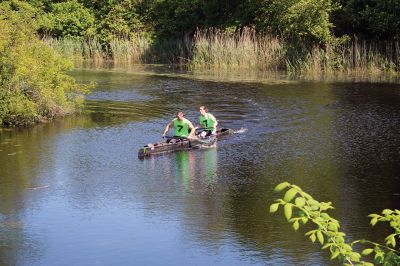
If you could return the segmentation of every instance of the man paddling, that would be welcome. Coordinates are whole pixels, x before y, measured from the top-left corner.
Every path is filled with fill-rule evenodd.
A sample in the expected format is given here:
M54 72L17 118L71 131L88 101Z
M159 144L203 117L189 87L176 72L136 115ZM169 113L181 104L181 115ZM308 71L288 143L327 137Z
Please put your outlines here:
M178 112L177 111L176 118L171 121L166 127L163 132L162 137L165 137L166 134L171 127L173 127L175 131L174 136L174 138L186 138L190 139L195 138L195 128L192 124L188 119L184 118L184 113L182 112Z
M203 130L204 131L200 133L200 136L204 138L205 136L214 135L216 134L216 128L218 124L217 120L216 119L212 114L208 112L208 108L204 106L200 106L199 110L201 115L199 117L199 122Z

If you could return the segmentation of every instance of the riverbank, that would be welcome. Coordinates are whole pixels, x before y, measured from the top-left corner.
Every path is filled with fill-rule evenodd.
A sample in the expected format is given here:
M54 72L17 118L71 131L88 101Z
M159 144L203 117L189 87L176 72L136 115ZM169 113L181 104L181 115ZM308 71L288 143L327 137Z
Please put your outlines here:
M304 44L292 43L273 36L257 34L254 29L246 28L240 32L230 32L213 29L207 30L198 30L191 39L168 39L152 41L140 36L130 39L113 39L107 47L102 46L99 40L83 40L67 38L59 39L48 38L43 40L61 54L78 62L91 61L97 64L108 62L116 64L168 64L191 70L236 71L283 71L290 74L297 73L305 74L332 73L339 73L352 75L357 74L363 75L372 73L379 74L386 73L397 74L400 68L400 46L398 41L386 42L377 42L362 40L355 38L342 41L334 45L318 45L308 46Z

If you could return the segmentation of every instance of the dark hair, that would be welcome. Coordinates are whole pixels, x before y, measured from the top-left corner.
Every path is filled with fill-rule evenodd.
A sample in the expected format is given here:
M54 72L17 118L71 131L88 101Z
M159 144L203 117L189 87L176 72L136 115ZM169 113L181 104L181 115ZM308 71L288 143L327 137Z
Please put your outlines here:
M203 105L204 106L200 106L200 108L204 109L207 113L208 112L208 108L207 107Z

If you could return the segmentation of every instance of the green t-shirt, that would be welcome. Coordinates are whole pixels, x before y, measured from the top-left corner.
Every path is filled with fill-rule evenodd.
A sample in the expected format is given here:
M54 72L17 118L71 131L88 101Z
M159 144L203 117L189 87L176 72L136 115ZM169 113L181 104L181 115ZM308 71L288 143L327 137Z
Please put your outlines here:
M190 128L189 126L190 122L186 119L184 117L182 121L181 121L176 118L173 120L173 124L175 132L175 136L180 137L188 137L188 136L190 132Z
M216 120L214 116L210 113L206 113L204 116L202 115L199 116L199 122L202 127L208 129L215 129L216 126L215 125Z

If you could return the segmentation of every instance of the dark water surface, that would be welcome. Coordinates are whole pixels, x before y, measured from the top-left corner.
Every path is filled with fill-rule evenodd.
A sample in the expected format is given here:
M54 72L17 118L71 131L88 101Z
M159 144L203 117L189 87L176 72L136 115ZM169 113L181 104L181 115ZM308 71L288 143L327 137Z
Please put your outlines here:
M350 239L366 238L381 241L385 227L370 228L367 215L388 208L400 208L400 85L380 83L332 82L289 82L272 84L204 81L173 77L104 71L81 70L73 73L82 82L96 81L98 85L86 102L84 114L25 129L0 130L0 265L328 265L329 255L302 235L306 231L294 232L281 213L273 215L268 214L269 204L279 196L271 191L278 182L287 181L300 186L319 200L332 202L337 209L331 214L342 222L342 228ZM218 143L217 148L167 154L141 161L137 157L137 151L143 145L159 140L162 130L178 109L184 110L191 121L197 122L198 106L206 104L222 125L240 132Z

